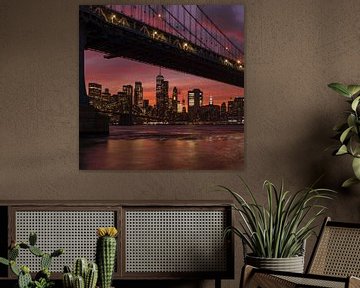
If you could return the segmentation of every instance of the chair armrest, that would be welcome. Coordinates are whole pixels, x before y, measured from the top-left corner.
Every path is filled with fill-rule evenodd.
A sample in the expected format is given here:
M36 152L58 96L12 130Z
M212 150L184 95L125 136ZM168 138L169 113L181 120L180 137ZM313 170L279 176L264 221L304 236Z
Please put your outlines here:
M350 276L349 279L349 286L347 287L352 288L360 288L360 278L354 277L355 276Z
M360 288L360 279L355 277L338 277L310 274L305 274L289 272L284 272L261 269L246 265L243 269L240 288L251 288L256 287L264 288L281 287L285 288L306 287L318 287L343 288L347 287L352 288Z

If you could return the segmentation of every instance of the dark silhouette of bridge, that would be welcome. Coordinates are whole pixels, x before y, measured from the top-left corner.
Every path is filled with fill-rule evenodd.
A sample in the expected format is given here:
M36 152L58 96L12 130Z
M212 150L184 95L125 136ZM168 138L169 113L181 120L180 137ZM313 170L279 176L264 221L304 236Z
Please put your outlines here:
M112 5L88 5L79 7L79 20L80 86L80 105L88 105L88 98L86 94L84 74L84 50L89 49L104 53L106 58L122 57L195 75L240 87L244 87L244 62L243 51L234 44L218 27L198 5Z

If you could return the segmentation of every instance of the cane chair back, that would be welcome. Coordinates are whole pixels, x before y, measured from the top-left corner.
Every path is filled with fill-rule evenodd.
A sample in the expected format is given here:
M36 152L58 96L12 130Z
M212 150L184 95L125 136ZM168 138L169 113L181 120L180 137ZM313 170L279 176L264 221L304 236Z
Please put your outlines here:
M334 222L330 221L330 218L327 218L322 228L321 235L319 238L315 248L314 253L308 267L307 273L321 275L345 277L352 276L360 277L360 224Z

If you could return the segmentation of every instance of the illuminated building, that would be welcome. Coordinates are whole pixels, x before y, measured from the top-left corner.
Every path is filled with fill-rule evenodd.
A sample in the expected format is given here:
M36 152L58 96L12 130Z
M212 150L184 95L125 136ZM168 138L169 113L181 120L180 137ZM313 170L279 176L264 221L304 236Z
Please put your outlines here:
M124 97L125 95L125 100L122 101L125 103L124 108L124 112L126 113L130 113L131 115L132 109L133 90L133 86L131 85L124 85L123 87Z
M134 95L134 99L133 103L134 105L140 107L138 108L143 108L143 91L142 82L137 81L136 83L135 81Z
M203 97L203 92L199 89L195 89L188 91L188 111L190 118L190 119L195 120L199 113L201 105L202 107Z
M102 85L97 83L89 83L88 86L88 90L89 104L94 106L95 107L97 106L97 102L100 101L102 92Z
M177 98L178 94L177 88L175 87L174 86L173 91L171 102L171 106L173 111L178 112L179 112L178 110L178 106L179 102Z

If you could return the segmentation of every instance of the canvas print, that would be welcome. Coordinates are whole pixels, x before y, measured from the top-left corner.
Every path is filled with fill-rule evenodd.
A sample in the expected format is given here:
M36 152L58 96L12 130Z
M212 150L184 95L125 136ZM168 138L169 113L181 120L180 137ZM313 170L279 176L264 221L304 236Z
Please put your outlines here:
M79 136L79 168L88 170L238 170L244 165L244 69L244 7L240 5L82 5L79 9Z

